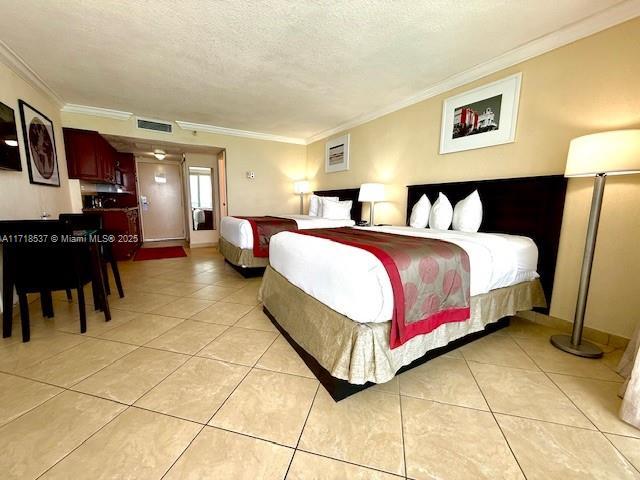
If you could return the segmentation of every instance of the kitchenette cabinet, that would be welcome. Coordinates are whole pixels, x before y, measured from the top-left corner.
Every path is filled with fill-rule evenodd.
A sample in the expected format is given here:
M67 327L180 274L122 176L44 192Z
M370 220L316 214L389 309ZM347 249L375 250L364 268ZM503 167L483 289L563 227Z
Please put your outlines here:
M82 210L85 212L98 213L102 215L104 234L114 235L114 241L112 245L114 256L118 261L127 260L133 257L136 251L142 243L142 239L139 220L138 207L130 207L128 208L94 208Z
M118 153L98 132L69 128L63 128L69 178L98 183L116 184L116 162Z

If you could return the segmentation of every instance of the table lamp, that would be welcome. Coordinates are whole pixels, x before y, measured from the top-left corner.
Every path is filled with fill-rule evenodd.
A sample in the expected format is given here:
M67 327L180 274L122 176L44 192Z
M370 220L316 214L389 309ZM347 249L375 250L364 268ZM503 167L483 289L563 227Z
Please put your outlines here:
M379 202L384 200L384 184L376 183L365 183L360 186L358 201L363 202L370 202L370 216L369 225L372 226L374 225L374 210L375 202Z
M302 215L304 212L304 195L310 192L310 186L309 181L305 180L302 180L294 182L294 192L300 195L300 214Z
M571 335L554 335L549 339L554 346L564 351L581 357L594 358L602 357L603 352L599 347L581 339L597 234L606 178L609 175L640 173L640 129L628 129L592 134L573 139L570 144L565 173L565 177L582 177L591 176L595 177L594 185L577 301L573 327Z

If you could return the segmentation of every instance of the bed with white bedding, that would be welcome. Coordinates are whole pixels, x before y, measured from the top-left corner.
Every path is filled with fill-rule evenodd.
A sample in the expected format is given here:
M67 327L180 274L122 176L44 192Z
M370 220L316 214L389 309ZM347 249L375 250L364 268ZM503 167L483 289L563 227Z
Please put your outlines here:
M262 257L254 255L254 233L251 223L247 219L230 216L221 218L219 249L228 262L243 270L254 270L265 267L269 264L268 257ZM313 196L325 197L342 201L351 201L351 209L347 218L341 219L324 218L320 215L299 215L287 214L277 215L277 217L294 221L297 229L334 228L352 226L361 218L361 204L357 201L359 188L324 191L316 191Z
M282 232L271 238L270 265L266 270L260 294L265 311L334 398L339 400L373 384L389 381L396 374L505 325L509 317L519 311L546 306L544 290L552 286L553 275L541 284L540 265L548 275L550 265L555 266L566 180L559 176L551 176L408 187L416 201L420 191L436 188L449 193L455 202L457 188L461 192L458 199L468 195L470 188L477 188L484 202L486 225L497 233L472 233L403 227L376 227L365 229L396 235L439 239L458 246L468 254L470 270L470 314L468 320L443 324L429 333L416 336L397 348L389 345L390 321L394 303L390 278L378 257L361 248L302 233ZM535 203L525 197L531 191L540 192Z

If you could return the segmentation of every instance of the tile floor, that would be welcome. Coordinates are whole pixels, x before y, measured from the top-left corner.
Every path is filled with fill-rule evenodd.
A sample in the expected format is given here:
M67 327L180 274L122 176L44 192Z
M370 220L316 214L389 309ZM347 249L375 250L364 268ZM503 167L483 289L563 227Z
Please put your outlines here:
M617 419L619 378L614 369L620 351L609 351L603 360L584 360L558 352L547 341L551 330L516 318L508 328L336 404L261 311L256 295L261 279L243 279L212 249L197 249L186 258L120 264L127 295L125 299L110 298L114 319L106 324L99 313L90 312L87 335L80 335L75 304L55 294L55 319L42 319L38 302L32 304L32 342L21 344L19 328L0 344L0 467L2 479L56 478L277 479L498 479L640 478L640 432Z

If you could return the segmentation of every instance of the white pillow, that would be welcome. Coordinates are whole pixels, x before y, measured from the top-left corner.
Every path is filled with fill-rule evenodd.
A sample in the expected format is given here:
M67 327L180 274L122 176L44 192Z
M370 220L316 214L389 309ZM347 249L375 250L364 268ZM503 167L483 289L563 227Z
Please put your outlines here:
M416 228L426 228L428 224L431 207L431 203L424 193L413 207L410 218L410 226Z
M438 198L432 206L429 217L429 227L433 229L443 230L447 230L452 223L453 213L453 208L449 200L443 193L439 192Z
M452 228L455 230L465 232L476 232L479 230L482 220L483 213L482 204L477 189L468 196L456 204L453 214L453 221Z
M337 197L322 197L312 194L310 197L309 205L309 209L308 216L321 217L322 215L322 198L327 198L336 201L340 199Z
M335 201L324 197L322 200L322 217L326 219L339 220L349 220L351 216L352 201Z

